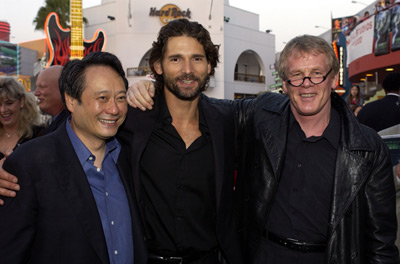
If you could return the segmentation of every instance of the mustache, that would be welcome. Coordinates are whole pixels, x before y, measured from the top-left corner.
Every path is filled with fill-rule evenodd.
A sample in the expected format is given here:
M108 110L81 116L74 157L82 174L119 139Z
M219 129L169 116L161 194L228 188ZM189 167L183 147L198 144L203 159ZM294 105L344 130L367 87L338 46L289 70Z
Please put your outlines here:
M198 81L200 80L200 78L196 76L192 73L188 73L190 74L183 74L177 77L176 79L179 80L184 80L186 79Z

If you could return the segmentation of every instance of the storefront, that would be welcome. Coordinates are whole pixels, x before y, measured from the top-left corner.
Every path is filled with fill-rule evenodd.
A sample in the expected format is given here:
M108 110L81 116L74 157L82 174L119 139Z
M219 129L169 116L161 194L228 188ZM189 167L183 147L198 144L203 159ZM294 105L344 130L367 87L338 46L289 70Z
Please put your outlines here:
M111 52L119 57L126 71L129 81L133 81L142 78L148 78L149 74L148 58L152 42L156 40L158 32L162 26L173 19L184 18L199 22L209 31L214 44L220 45L220 63L216 69L215 78L211 79L209 88L206 93L212 97L232 99L241 95L251 95L268 90L270 85L274 83L272 75L275 58L275 35L259 31L259 15L230 6L228 0L210 0L204 1L188 0L176 0L172 3L161 0L151 1L125 0L103 0L101 5L82 10L84 16L90 21L85 26L85 36L93 36L100 27L106 34L106 51Z

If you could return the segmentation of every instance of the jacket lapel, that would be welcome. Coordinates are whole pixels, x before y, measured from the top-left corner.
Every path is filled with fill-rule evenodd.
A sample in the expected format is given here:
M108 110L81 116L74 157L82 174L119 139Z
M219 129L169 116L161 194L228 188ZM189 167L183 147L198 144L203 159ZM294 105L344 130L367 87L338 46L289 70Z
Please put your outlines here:
M332 98L332 105L340 113L341 119L341 124L340 143L337 155L335 171L335 175L332 198L331 213L329 221L331 232L335 229L354 200L360 189L368 178L368 173L359 173L361 172L370 171L371 162L363 156L366 152L372 152L373 150L370 144L364 140L363 132L353 113L348 110L343 100L333 93Z
M104 263L109 263L109 259L103 230L100 218L94 198L85 174L82 168L70 141L65 128L65 124L61 129L57 130L55 136L62 151L59 152L60 157L58 162L52 163L54 173L64 194L66 199L71 206L71 209L75 214L81 224L83 230L86 234L94 250L102 261Z
M278 181L282 172L286 146L289 115L289 105L286 101L278 103L272 102L264 106L263 111L267 112L267 115L258 115L258 117L267 116L267 118L259 122L254 122L260 127L255 131L260 131L260 134L256 135L263 143L263 149L265 149L267 158L271 164L272 169L276 180Z
M143 230L144 230L143 223L141 219L138 206L136 200L135 192L133 188L132 178L130 174L130 169L129 162L125 147L122 147L119 157L117 165L120 176L125 189L129 204L131 214L132 228L133 242L134 248L131 250L134 250L134 259L136 263L142 263L143 259L147 259L147 253L144 241L144 237Z
M341 118L341 133L340 144L338 149L335 170L334 185L332 199L330 221L329 223L332 231L334 230L354 200L360 189L368 178L368 174L359 172L363 172L370 171L371 162L363 156L367 152L373 152L371 145L363 139L365 138L358 122L352 113L347 108L342 100L336 94L332 94L332 104L340 114Z
M367 178L368 174L360 174L359 172L369 171L370 162L364 158L355 154L349 149L341 145L338 150L334 181L331 209L330 222L331 230L333 231L341 220L355 198Z
M223 124L221 125L222 120L219 120L217 114L219 110L215 109L213 105L208 103L206 97L202 94L199 101L199 104L204 114L208 129L211 135L212 141L213 152L215 170L216 198L216 208L218 212L222 191L222 187L224 183L225 153L225 141L224 130ZM229 153L229 155L233 155L233 153ZM231 176L234 177L234 175Z
M141 188L140 173L140 161L146 146L150 138L159 113L158 106L153 109L155 110L142 112L141 110L135 109L128 113L127 121L132 128L133 138L130 145L131 153L131 161L132 169L133 185L134 191L142 214L143 212L143 200ZM158 104L157 100L154 105Z

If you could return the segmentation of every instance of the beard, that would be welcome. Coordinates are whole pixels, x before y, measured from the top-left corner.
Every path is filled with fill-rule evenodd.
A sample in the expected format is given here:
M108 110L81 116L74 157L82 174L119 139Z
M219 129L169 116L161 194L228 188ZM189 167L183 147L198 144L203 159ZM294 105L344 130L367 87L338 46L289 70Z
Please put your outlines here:
M164 86L174 95L179 99L186 101L192 101L198 97L201 93L207 89L208 84L210 76L208 75L204 76L203 78L196 76L192 73L188 74L184 74L180 76L173 78L167 77L169 76L163 75L164 81ZM178 82L183 80L190 81L196 81L198 85L193 88L181 88L178 86Z

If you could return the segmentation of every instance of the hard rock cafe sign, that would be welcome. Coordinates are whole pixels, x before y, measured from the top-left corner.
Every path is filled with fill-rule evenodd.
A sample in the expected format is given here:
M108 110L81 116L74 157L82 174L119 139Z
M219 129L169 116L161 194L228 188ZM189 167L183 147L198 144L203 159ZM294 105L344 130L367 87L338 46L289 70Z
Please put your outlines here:
M166 4L168 5L165 5L159 10L155 7L150 8L150 12L149 16L158 16L162 24L166 25L170 21L182 18L186 18L190 19L191 17L191 12L189 8L185 11L181 11L181 9L175 5L171 4Z

